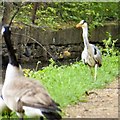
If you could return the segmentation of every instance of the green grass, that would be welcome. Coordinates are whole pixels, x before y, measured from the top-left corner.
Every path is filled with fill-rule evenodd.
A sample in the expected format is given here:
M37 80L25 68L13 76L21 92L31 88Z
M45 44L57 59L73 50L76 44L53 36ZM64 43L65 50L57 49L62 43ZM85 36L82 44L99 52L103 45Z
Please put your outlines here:
M39 71L25 70L26 74L40 81L46 88L49 92L53 99L61 105L61 108L64 108L68 106L66 105L70 105L80 102L87 102L87 98L85 96L85 92L94 89L99 89L104 87L111 82L117 77L118 73L118 56L103 56L103 61L102 68L101 66L98 70L98 74L97 79L95 82L89 68L81 62L77 62L73 64L69 65L65 65L61 66L54 65L54 64L53 60L52 63L48 66ZM16 115L14 114L12 114L11 118L14 117L15 119ZM94 71L94 67L92 70Z
M98 70L98 74L97 79L95 82L92 75L91 74L89 67L85 65L81 62L77 62L73 64L69 65L65 65L58 67L57 65L53 65L53 63L52 63L47 67L46 67L43 69L36 72L31 71L29 75L31 76L29 77L33 77L41 81L42 83L46 88L49 92L53 99L59 103L60 103L61 107L65 107L70 104L74 104L80 101L86 101L85 94L85 92L90 90L93 89L103 88L107 84L114 80L115 78L118 74L118 57L116 56L108 57L110 56L103 56L103 65ZM94 68L91 70L94 71Z

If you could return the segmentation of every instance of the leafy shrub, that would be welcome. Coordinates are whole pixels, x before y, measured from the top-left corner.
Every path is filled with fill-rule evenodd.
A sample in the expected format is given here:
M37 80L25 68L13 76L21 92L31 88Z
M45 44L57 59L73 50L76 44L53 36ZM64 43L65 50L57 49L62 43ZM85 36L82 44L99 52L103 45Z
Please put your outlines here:
M105 46L102 50L103 54L106 55L112 56L120 54L119 53L119 52L117 48L115 47L115 43L116 43L118 39L114 40L112 38L111 34L107 32L106 34L107 34L108 39L104 39L103 42L104 46Z

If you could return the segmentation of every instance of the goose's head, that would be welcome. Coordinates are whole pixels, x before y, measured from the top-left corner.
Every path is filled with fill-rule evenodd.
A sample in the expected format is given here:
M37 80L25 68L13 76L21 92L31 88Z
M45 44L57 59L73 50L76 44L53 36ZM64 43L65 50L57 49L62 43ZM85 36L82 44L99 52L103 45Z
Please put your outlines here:
M81 28L79 27L86 28L87 26L87 22L85 20L81 20L76 26L76 28Z
M9 35L10 37L11 33L11 28L10 30L9 26L2 26L1 33L2 36L6 35L7 37Z

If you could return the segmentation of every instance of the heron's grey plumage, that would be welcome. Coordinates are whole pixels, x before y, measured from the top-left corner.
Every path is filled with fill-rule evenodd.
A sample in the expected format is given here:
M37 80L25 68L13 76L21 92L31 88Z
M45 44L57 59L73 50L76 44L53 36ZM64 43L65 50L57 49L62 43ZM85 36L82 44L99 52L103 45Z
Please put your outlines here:
M84 20L80 21L76 26L77 28L82 27L83 31L83 35L82 33L83 37L84 43L84 49L81 55L82 61L86 64L87 64L91 67L95 67L96 66L96 68L94 69L97 69L98 66L99 68L102 64L102 55L99 49L94 45L89 43L88 36L88 26L86 21ZM95 78L96 80L97 70L95 70L95 74Z

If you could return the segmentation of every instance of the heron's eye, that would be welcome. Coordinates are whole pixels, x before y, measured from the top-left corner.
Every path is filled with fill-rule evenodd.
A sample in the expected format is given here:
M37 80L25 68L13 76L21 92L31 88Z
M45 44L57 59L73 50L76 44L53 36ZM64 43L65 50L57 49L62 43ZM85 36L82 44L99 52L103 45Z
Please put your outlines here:
M87 22L84 20L83 21L82 25Z
M83 20L79 23L82 25L87 22L84 20Z

